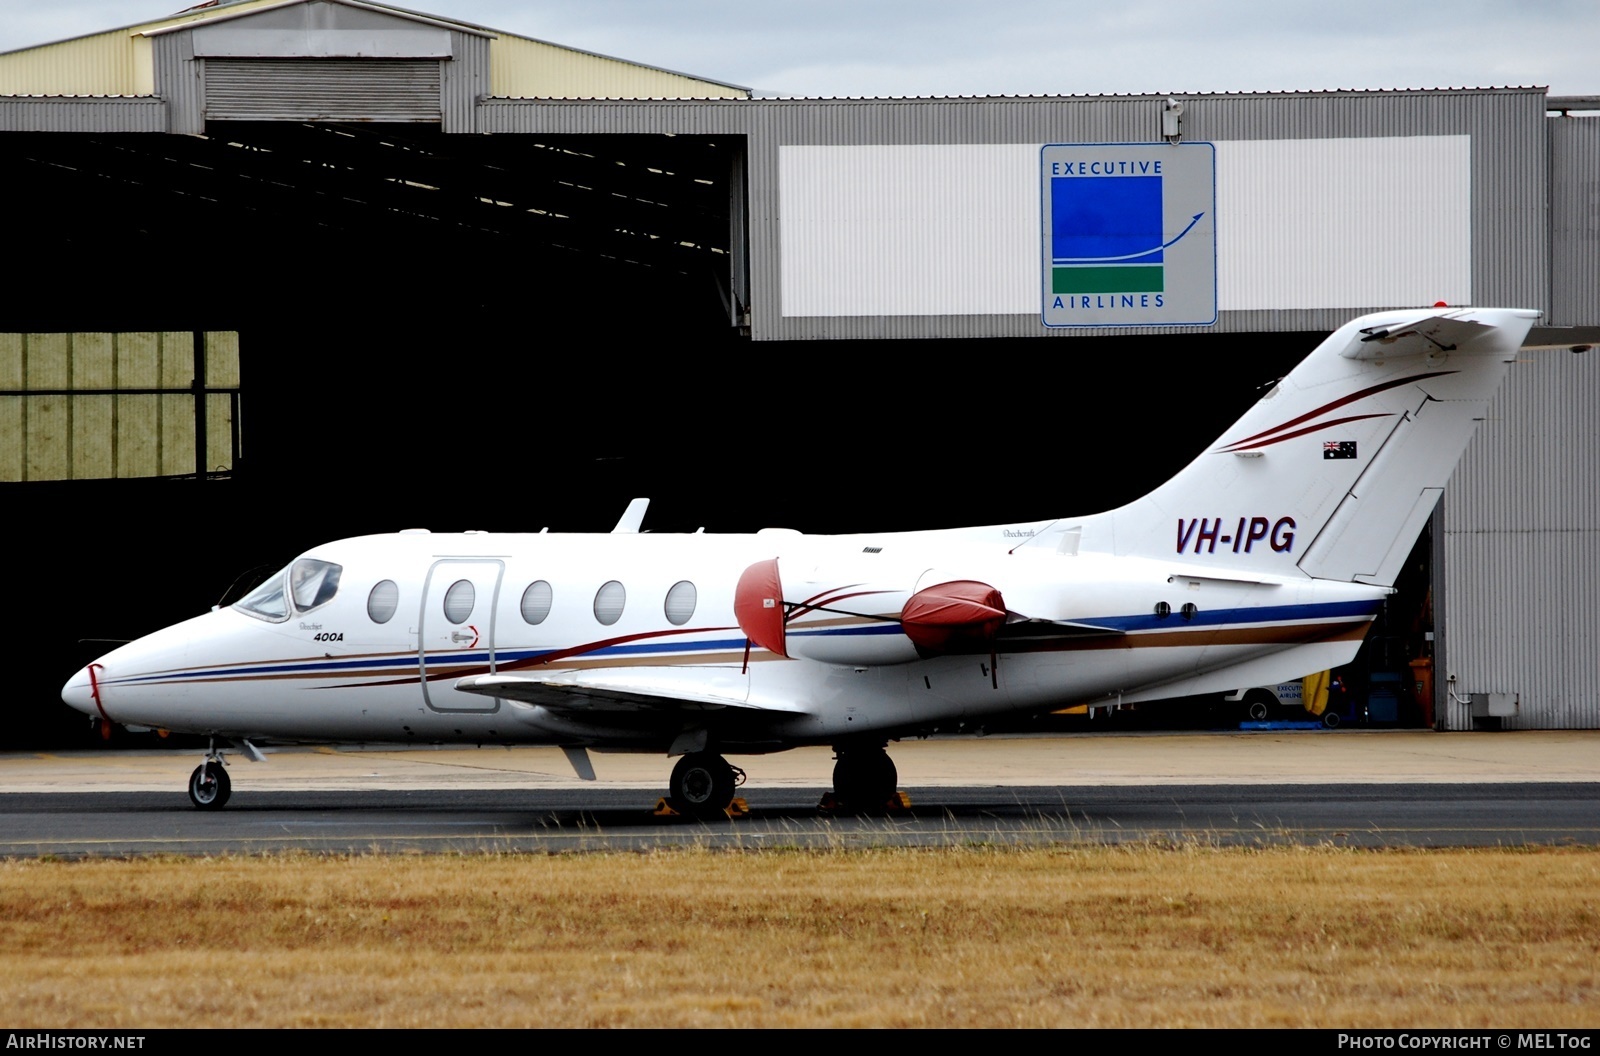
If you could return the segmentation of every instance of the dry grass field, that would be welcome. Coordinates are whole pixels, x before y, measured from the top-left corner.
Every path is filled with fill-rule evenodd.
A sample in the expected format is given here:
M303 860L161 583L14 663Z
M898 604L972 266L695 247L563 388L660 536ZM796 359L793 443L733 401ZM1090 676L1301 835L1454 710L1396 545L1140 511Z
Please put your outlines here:
M1148 846L1027 849L603 853L550 856L311 856L0 862L0 1022L28 1028L303 1027L1491 1027L1600 1027L1600 851L1588 849L1379 851Z

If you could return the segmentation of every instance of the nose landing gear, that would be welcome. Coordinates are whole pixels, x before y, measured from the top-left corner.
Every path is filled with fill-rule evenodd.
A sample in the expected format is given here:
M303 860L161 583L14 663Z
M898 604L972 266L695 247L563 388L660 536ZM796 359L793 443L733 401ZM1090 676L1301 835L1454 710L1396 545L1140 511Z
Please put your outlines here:
M188 784L188 793L192 803L198 810L214 810L222 808L227 802L231 794L231 780L224 767L223 754L213 743L209 748L205 761L191 773Z
M209 760L202 764L191 774L188 785L188 792L192 803L197 809L208 810L219 809L225 805L231 794L231 781L220 760L213 762Z

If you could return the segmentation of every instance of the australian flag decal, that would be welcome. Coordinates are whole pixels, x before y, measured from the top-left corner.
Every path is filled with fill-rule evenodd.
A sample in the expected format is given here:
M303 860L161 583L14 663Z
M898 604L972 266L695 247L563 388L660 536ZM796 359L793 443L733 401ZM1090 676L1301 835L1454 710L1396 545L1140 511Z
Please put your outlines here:
M1357 445L1355 441L1325 441L1323 445L1323 456L1324 460L1343 459L1357 459Z

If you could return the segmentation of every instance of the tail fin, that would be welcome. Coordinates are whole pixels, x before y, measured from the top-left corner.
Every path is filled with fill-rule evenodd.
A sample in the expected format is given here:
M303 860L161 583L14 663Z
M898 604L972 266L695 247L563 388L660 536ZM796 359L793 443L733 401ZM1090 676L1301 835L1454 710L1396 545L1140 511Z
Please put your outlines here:
M1216 566L1220 574L1301 573L1316 578L1392 585L1472 433L1539 313L1529 309L1433 309L1373 313L1339 328L1189 466L1147 496L1108 514L1114 552Z

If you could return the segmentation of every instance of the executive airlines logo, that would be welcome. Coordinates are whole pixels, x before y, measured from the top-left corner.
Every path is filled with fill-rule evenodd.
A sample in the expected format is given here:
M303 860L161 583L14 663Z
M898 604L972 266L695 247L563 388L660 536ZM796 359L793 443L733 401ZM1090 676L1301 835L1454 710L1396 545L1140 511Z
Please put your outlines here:
M1042 147L1043 325L1051 326L1210 325L1216 318L1214 149L1209 143L1163 144L1058 144Z

